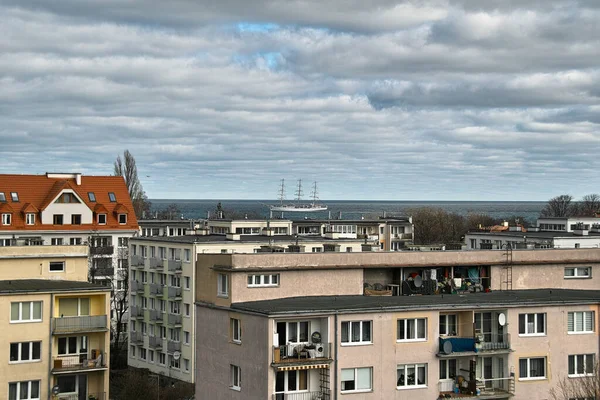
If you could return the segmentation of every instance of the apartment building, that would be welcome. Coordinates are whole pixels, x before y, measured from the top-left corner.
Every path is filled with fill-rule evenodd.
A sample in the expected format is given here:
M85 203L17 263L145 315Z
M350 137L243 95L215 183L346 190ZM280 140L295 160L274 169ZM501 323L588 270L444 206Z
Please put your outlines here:
M5 359L0 386L0 397L12 400L25 399L108 400L109 388L109 307L110 289L104 286L88 283L88 246L47 246L29 245L0 248L0 308L6 310L0 335L0 358Z
M108 285L114 282L117 289L122 286L119 269L127 269L128 239L137 234L139 228L132 204L123 178L114 176L84 176L79 173L47 173L43 175L0 175L0 246L41 245L76 245L87 244L90 248L90 274L94 281Z
M509 248L514 249L558 248L562 249L569 248L600 248L600 218L586 217L588 218L539 218L535 226L527 228L520 226L508 226L508 222L503 226L475 231L469 231L465 236L465 244L467 249L493 249L500 250Z
M600 249L514 251L512 290L500 290L507 268L504 254L496 251L406 252L303 254L204 254L197 257L196 292L196 393L211 393L214 399L256 398L273 399L393 398L398 399L432 398L451 393L459 383L462 399L477 393L484 399L526 398L547 399L549 390L563 377L576 377L587 374L598 355L597 324L598 292L592 269L599 268ZM589 268L589 277L573 278L567 269ZM551 278L535 279L536 270L540 276L551 274ZM396 290L397 285L410 291ZM596 290L579 290L587 286Z
M365 248L370 251L374 248L358 239L303 238L277 233L269 229L265 235L230 233L215 235L152 236L132 238L130 242L130 285L129 354L128 365L139 368L145 368L168 377L192 383L195 378L195 341L196 329L194 304L196 287L196 276L195 261L198 254L308 252L322 253L329 252L360 252ZM232 230L250 228L241 221Z

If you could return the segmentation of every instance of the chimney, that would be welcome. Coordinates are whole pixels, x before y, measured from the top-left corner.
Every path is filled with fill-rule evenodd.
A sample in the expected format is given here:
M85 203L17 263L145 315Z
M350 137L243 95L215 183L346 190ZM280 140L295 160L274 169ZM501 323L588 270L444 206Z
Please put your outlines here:
M80 173L55 173L47 172L46 174L47 178L58 179L74 179L77 185L80 186L81 184L81 180L82 174Z

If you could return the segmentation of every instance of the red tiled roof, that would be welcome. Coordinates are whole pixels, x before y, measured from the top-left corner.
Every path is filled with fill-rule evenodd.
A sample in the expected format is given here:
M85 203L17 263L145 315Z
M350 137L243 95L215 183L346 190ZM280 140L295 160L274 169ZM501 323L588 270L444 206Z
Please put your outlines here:
M74 178L56 178L43 175L6 175L0 174L0 192L5 193L6 202L0 202L0 211L13 213L12 222L9 226L0 225L0 231L7 231L22 230L26 231L47 230L71 230L75 231L98 230L113 230L117 229L130 230L138 230L138 223L134 213L128 213L127 224L119 224L118 219L119 207L123 207L127 210L134 210L123 178L119 176L81 176L81 182L79 186ZM25 225L25 212L36 212L42 211L65 189L71 189L78 195L89 208L95 212L100 211L107 214L107 224L98 226L95 214L92 224L72 225L68 224L62 225L41 224L39 213L34 225ZM19 202L13 202L10 195L11 192L18 192ZM110 202L108 192L114 193L118 202ZM96 201L92 203L88 196L89 191L94 193Z
M113 213L118 214L128 214L128 209L121 203L117 203L116 207L114 208Z

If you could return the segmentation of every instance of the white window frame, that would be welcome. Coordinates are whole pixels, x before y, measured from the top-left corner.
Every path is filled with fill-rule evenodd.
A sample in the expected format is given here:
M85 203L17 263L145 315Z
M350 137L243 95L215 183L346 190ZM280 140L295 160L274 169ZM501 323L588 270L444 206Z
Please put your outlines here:
M159 352L158 363L161 365L166 365L166 353L161 352L160 354Z
M10 385L16 385L16 395L15 399L39 400L41 399L41 380L30 380L32 381L27 381L9 382L7 386L10 394ZM22 395L20 392L21 388L21 384L27 382L27 387L28 393L27 397L21 397ZM38 397L31 397L32 387L32 383L37 382L38 388ZM7 399L11 398L7 394Z
M241 391L241 368L238 366L231 364L230 365L230 389L238 391Z
M31 341L29 342L16 342L10 343L10 345L17 344L18 348L17 353L18 355L16 360L10 360L10 356L11 350L9 345L9 364L31 363L36 362L40 362L42 355L42 341ZM29 354L30 358L26 360L22 360L22 349L25 344L29 347ZM39 358L33 358L33 347L34 343L39 343L40 351Z
M66 262L64 261L50 261L49 264L49 272L53 273L58 272L65 272L66 270ZM54 270L52 269L53 263L55 266L59 266L57 265L60 264L62 265L62 269L58 270Z
M520 313L519 316L519 326L518 328L519 332L519 336L546 336L547 326L547 317L546 313ZM537 332L539 315L543 315L544 321L544 328L543 332ZM521 320L521 316L524 316L524 325L525 331L522 334L520 324ZM529 332L529 327L530 323L533 323L533 332ZM533 321L528 321L532 315L533 317Z
M439 335L444 336L457 336L458 332L458 315L456 314L440 314L439 317ZM446 330L444 333L442 330L442 325L441 320L443 319L445 320L445 324ZM452 319L448 317L454 317L454 321L453 324L450 324L450 319ZM454 330L449 332L449 328L453 325Z
M183 331L184 335L184 344L189 345L190 343L190 332L188 331Z
M458 372L458 360L453 358L449 359L440 359L439 362L439 378L440 380L451 379L455 379ZM454 376L451 375L451 370L450 365L452 361L454 365ZM445 369L446 375L442 377L442 364L445 364Z
M403 364L397 365L397 383L396 388L399 390L413 389L422 388L427 388L428 372L428 363L417 363L415 364ZM423 367L425 371L424 375L425 383L420 384L417 382L418 370ZM413 384L408 384L408 368L412 368L410 367L414 368L415 379ZM398 385L399 381L398 374L403 370L404 384L402 385Z
M97 224L100 225L106 225L107 223L107 214L105 213L101 213L97 215ZM101 222L101 217L103 217L103 222Z
M185 359L184 357L183 362L184 368L184 372L189 373L190 371L190 365L189 359Z
M525 358L519 358L519 376L518 380L520 381L533 380L544 380L548 379L547 376L547 358L545 357L527 357ZM531 370L531 360L534 359L543 359L544 361L544 376L540 377L532 377L530 376ZM521 360L527 360L527 376L525 377L521 377Z
M22 323L43 322L43 301L29 301L27 302L11 302L9 307L10 323ZM12 304L16 304L15 303L19 304L19 319L13 320L12 317L12 311L11 313ZM40 318L38 319L33 318L33 303L40 303ZM22 312L24 304L30 308L30 319L26 320L22 319L23 312Z
M228 274L218 273L217 278L217 297L228 298L229 296L229 287ZM223 291L223 287L224 285L224 289Z
M189 249L184 249L184 262L188 262L188 264L191 260L191 250Z
M415 318L397 319L397 342L420 342L427 341L427 337L428 323L426 316L425 318ZM404 325L404 331L405 335L409 331L408 327L409 325L408 321L414 321L414 338L399 338L400 330L400 324L403 323ZM418 320L424 320L425 322L424 333L424 337L418 337Z
M191 278L187 276L185 276L184 279L185 285L184 289L187 290L191 290Z
M360 321L342 321L341 323L340 340L341 346L347 346L368 345L373 344L373 320L362 320ZM369 341L363 340L363 334L364 326L367 322L369 325L368 329L369 331ZM357 326L359 331L359 340L354 342L353 338L353 333ZM344 325L347 325L348 338L345 342L342 333L344 329Z
M12 219L12 214L8 213L3 213L2 216L2 225L11 225Z
M241 320L234 318L230 318L230 325L232 342L237 344L241 344L242 339L241 334L242 334L241 329Z
M595 356L594 352L589 354L577 354L568 356L568 377L575 377L594 376L595 360ZM578 367L578 360L579 356L583 358L583 373L577 373ZM569 371L571 364L571 358L573 358L574 372ZM587 368L591 366L591 371L587 372L589 368Z
M176 358L172 355L169 356L170 362L170 368L179 370L181 365L180 363L181 363L180 358L178 359L174 359Z
M140 349L140 359L145 360L147 359L147 349L142 347Z
M280 283L280 274L251 274L247 276L247 287L251 288L256 287L278 287ZM268 279L268 283L264 283L267 281ZM276 281L276 283L272 282Z
M592 277L592 268L591 266L587 266L585 267L565 267L564 272L564 278L567 279L587 279ZM567 271L570 271L568 270L573 270L573 275L567 275Z
M569 332L569 326L568 329L568 334L591 334L595 332L595 311L574 311L572 312L568 312L568 325L571 318L573 321L573 330ZM591 330L586 329L586 314L591 312ZM577 325L579 318L583 318L583 330L577 330ZM578 319L578 315L580 316Z
M118 221L120 225L124 225L127 224L127 214L118 214ZM124 218L123 222L122 219L122 218Z
M359 367L357 368L342 368L340 376L341 382L340 389L341 387L341 393L352 393L371 392L373 389L373 367ZM347 390L343 390L343 382L345 382L343 379L344 371L353 371L354 378L353 378L355 389ZM359 370L369 370L369 388L359 388L359 384L358 380Z
M34 225L35 223L35 213L26 213L26 225Z
M62 356L78 355L83 353L80 353L80 349L89 347L89 338L85 334L81 336L62 336L58 338L57 343L57 355ZM61 353L58 349L59 349L59 340L63 339L65 340L65 352ZM69 344L71 338L75 338L75 351L73 352L70 351L70 342Z

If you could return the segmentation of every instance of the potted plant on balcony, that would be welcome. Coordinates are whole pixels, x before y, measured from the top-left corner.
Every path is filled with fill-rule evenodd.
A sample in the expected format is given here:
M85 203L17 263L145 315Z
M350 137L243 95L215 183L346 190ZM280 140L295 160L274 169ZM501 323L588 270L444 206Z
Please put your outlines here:
M95 395L89 395L88 398L88 400L98 400L98 397Z

